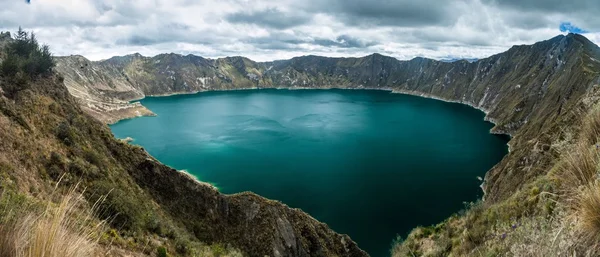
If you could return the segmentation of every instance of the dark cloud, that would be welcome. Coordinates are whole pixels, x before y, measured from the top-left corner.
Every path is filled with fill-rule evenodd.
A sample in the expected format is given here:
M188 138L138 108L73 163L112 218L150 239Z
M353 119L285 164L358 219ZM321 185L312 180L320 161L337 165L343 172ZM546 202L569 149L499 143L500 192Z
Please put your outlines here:
M454 6L447 1L431 0L421 0L417 1L407 0L375 0L371 1L357 0L334 0L316 1L310 1L309 9L316 12L324 12L336 17L346 24L352 25L371 26L389 26L406 27L436 25L446 25L454 23L459 15L452 10Z
M567 1L563 0L483 0L481 1L487 4L493 4L502 7L507 7L525 11L531 11L554 12L559 13L572 12L593 11L595 12L600 11L600 3L596 0L571 0Z
M331 48L344 48L348 49L355 48L363 48L365 49L378 44L378 42L365 40L347 35L341 35L335 38L335 40L320 38L313 38L305 35L301 36L282 33L272 33L271 35L263 37L251 38L244 40L245 43L249 43L258 48L268 50L300 50L302 45L306 45L319 46Z
M273 33L272 35L264 37L254 38L250 38L243 41L260 49L271 50L298 50L302 49L301 45L309 45L326 47L331 48L345 48L349 49L354 48L366 48L377 45L378 42L364 40L347 35L340 35L335 40L320 38L314 38L297 36L280 33Z
M414 42L425 42L429 44L434 43L442 43L446 44L451 43L459 43L463 45L480 46L490 46L494 42L489 40L491 39L478 35L457 37L451 33L445 33L437 31L418 30L411 33L417 40Z
M289 13L283 12L276 8L269 8L264 10L252 11L248 11L232 13L226 16L226 20L232 23L253 24L264 27L267 27L277 29L285 29L294 27L308 23L311 19L310 16L297 13Z
M257 48L261 49L270 50L295 50L300 49L298 45L305 43L307 42L296 36L286 34L282 33L272 33L271 35L263 37L253 38L244 39L243 42L250 44Z
M515 11L523 13L529 16L534 24L541 25L533 19L545 20L552 15L560 15L565 17L569 20L577 20L579 23L595 27L600 26L600 19L597 18L600 11L600 1L596 0L518 0L480 0L485 4L496 7L501 10L510 11ZM526 27L531 26L531 23L523 23L519 25ZM553 22L556 28L561 21L554 20Z
M312 43L322 46L330 47L351 48L365 48L379 44L377 42L369 41L362 40L348 35L339 35L336 40L324 39L315 39Z
M161 23L155 26L150 26L137 29L131 33L125 35L115 41L115 45L140 46L148 46L167 43L183 43L207 45L217 44L223 42L222 37L209 31L197 31L188 25L177 23ZM96 37L92 33L88 33L89 37Z
M531 30L531 29L546 28L552 28L557 26L557 23L548 16L542 13L541 14L524 12L522 11L514 11L506 14L504 20L508 26L515 28L521 28Z

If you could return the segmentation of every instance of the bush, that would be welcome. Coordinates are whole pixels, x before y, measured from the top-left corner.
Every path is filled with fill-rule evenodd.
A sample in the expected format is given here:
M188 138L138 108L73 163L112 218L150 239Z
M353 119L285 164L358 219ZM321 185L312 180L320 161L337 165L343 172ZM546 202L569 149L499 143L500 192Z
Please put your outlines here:
M57 126L56 131L56 135L58 139L59 139L68 146L72 144L74 141L74 136L70 126L67 122L62 122Z
M106 197L103 201L99 202L99 209L102 211L98 213L100 218L105 219L110 221L110 225L117 229L133 231L139 229L139 223L142 219L143 215L139 203L136 202L134 198L128 195L123 191L117 188L111 189L103 185L99 186L93 185L92 190L98 195Z
M5 59L2 62L0 66L0 74L7 76L12 74L16 74L19 70L18 61L17 57L14 55L7 55Z
M96 152L91 150L85 150L84 153L84 157L86 161L93 165L94 165L99 168L103 168L104 167L104 163L101 156Z
M157 256L160 257L167 257L168 255L167 256L167 251L165 247L161 246L157 248Z
M64 159L60 154L56 152L52 152L49 158L46 163L46 169L47 175L49 175L53 180L57 180L64 174L65 170L64 166L65 164Z

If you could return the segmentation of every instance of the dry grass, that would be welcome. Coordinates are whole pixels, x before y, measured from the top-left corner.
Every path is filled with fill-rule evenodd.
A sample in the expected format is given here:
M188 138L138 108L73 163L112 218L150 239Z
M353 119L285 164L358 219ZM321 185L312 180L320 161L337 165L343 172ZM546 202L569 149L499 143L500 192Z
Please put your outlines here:
M600 240L600 184L597 182L589 185L576 196L575 200L575 211L574 216L578 229L586 240L597 247Z
M580 136L581 141L589 145L597 144L600 139L600 110L594 109L586 116L585 116Z
M19 218L13 222L0 227L0 256L13 257L52 257L56 256L67 257L92 256L97 246L97 239L103 228L104 222L95 222L91 210L83 205L85 201L80 193L76 193L76 187L65 194L57 205L49 201L42 214L30 214Z
M600 138L600 110L594 108L585 118L580 136L579 144L576 144L563 158L562 175L560 178L563 182L564 187L566 191L566 199L572 210L571 218L578 234L577 237L581 239L581 243L592 253L600 253L600 184L599 177L600 151L598 141Z
M574 146L570 151L563 155L563 162L561 166L561 171L558 178L560 180L563 187L567 192L576 193L583 187L588 186L596 180L598 176L598 168L600 157L600 151L593 146L590 146L584 143L581 143Z

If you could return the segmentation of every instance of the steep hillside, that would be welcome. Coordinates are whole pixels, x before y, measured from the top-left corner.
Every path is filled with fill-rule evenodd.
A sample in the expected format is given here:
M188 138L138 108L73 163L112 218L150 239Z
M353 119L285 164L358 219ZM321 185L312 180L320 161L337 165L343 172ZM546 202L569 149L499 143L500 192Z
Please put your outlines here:
M348 236L338 234L300 210L291 208L279 202L269 200L249 192L225 196L211 186L199 182L185 174L163 165L147 154L145 150L115 139L107 126L85 113L80 105L89 99L72 97L73 87L68 91L63 83L89 83L79 87L95 97L104 94L125 99L139 97L135 90L127 90L127 84L108 74L93 69L85 70L80 66L94 66L80 57L69 57L59 65L74 64L73 59L80 59L77 65L79 80L63 77L54 73L34 76L26 80L14 80L20 75L0 76L0 190L0 228L8 221L37 210L43 200L51 200L56 184L60 193L76 184L86 189L83 194L90 206L99 205L95 219L106 219L111 226L100 237L100 243L106 247L109 255L119 255L124 252L137 255L153 255L164 246L170 254L185 256L220 256L239 253L250 256L367 256Z
M96 65L81 56L71 56L69 57L56 57L57 65L55 69L69 75L65 77L65 85L67 85L71 94L79 101L82 109L98 119L106 123L113 123L125 117L132 117L154 115L151 111L137 103L129 103L128 100L140 99L145 96L133 88L129 82L122 76L122 72L113 67Z
M546 215L556 218L554 198L542 201L540 196L557 195L558 186L550 175L562 161L561 157L578 136L580 125L584 123L583 117L592 110L598 99L597 86L600 82L600 49L580 34L560 36L531 45L514 46L505 52L473 62L464 61L444 62L421 58L404 61L376 54L360 58L333 58L306 56L280 61L257 63L242 57L232 57L213 60L191 55L164 54L153 57L144 57L137 54L95 62L85 61L87 65L73 66L69 64L75 56L58 58L57 71L65 76L65 82L71 93L87 87L103 89L102 94L118 100L131 100L150 95L165 95L214 90L225 90L251 88L361 88L380 89L435 98L467 104L486 112L486 118L497 124L491 132L511 135L511 152L498 164L487 173L484 184L485 202L478 204L463 215L451 219L423 236L417 229L403 246L409 246L417 252L441 248L443 253L468 254L493 241L493 231L499 223ZM77 83L78 73L96 71L99 77L110 79L81 78L93 82ZM527 201L530 191L534 190L533 200ZM131 117L126 114L118 118ZM469 221L475 225L466 225Z

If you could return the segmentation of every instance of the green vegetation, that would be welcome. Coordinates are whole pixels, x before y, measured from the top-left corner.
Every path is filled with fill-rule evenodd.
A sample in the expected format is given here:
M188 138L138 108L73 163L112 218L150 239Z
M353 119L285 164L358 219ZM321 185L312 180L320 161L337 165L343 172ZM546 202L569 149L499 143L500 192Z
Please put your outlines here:
M4 48L3 59L0 65L0 75L13 83L7 84L14 86L4 88L6 94L11 96L23 88L27 82L40 76L49 76L55 64L52 55L48 46L39 44L33 32L29 33L19 28L15 36Z
M157 256L160 257L166 257L168 256L167 251L167 249L165 247L161 246L157 248Z

